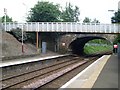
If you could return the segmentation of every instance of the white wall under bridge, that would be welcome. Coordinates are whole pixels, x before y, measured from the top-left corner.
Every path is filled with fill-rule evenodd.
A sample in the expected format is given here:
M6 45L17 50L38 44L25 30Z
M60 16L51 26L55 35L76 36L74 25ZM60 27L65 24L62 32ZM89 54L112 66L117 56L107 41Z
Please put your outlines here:
M120 33L120 24L103 24L97 23L99 24L93 23L87 23L71 22L28 22L26 23L5 23L7 24L3 23L2 26L2 28L6 31L11 31L12 29L19 28L23 29L24 31L31 32L35 31L36 32L70 32L85 33L104 33L102 34L112 33L110 34Z

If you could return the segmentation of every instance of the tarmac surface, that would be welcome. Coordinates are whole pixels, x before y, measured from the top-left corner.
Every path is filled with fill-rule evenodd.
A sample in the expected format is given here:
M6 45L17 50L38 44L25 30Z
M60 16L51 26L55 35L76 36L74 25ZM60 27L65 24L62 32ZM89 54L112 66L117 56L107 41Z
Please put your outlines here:
M107 62L104 67L96 81L94 85L93 84L93 88L118 88L118 56L116 55L112 55Z

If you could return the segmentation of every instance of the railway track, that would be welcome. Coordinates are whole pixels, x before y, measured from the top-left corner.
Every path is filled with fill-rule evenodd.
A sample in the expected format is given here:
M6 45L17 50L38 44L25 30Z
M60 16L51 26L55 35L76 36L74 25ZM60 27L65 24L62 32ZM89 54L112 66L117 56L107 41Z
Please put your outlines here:
M70 57L72 56L66 58L66 57L63 58L62 56L61 59L63 59L62 58L66 60L62 60L58 59L57 59L55 63L48 65L47 65L44 67L31 70L25 71L26 72L21 72L17 74L14 74L10 75L12 74L8 75L2 77L2 81L13 78L19 76L20 76L31 73L37 71L51 67L57 65L67 62L72 59L76 59L80 57ZM42 64L46 62L47 61L40 61ZM69 58L70 58L70 59L69 60Z
M73 57L64 61L58 62L57 63L46 67L31 71L26 73L22 73L17 75L12 75L14 76L4 78L1 80L2 84L2 89L17 88L39 88L59 77L67 73L80 66L88 62L88 60L84 60L83 58L77 57Z
M17 64L10 66L2 67L2 79L3 79L15 76L25 73L26 73L40 69L44 68L48 66L53 65L57 63L58 63L69 60L69 58L73 58L75 56L71 55L67 55L65 56L54 58L53 58L42 60L37 61L28 63L20 64L19 65Z

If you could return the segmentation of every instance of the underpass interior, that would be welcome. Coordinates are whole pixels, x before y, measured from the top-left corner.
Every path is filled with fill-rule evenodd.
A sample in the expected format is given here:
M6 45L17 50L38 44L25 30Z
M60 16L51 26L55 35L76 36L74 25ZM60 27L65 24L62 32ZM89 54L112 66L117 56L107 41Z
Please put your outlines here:
M78 38L70 43L69 48L70 49L71 49L73 54L76 54L82 56L87 54L84 52L84 47L86 43L90 41L95 39L99 39L106 40L105 38L96 36L88 36L84 37Z

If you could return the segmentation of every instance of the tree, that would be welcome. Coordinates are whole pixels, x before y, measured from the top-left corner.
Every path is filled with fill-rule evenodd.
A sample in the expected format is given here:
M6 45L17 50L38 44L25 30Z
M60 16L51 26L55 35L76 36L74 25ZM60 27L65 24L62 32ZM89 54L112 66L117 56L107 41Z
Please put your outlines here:
M113 43L113 44L117 44L119 42L120 44L120 34L118 34Z
M7 14L6 17L6 22L13 22L12 19L13 18L10 18ZM3 23L5 19L5 16L4 16L0 18L0 21Z
M37 1L39 2L32 8L31 9L30 13L27 19L29 20L27 21L34 22L55 22L59 21L60 17L60 13L61 13L59 9L60 6L59 5L55 5L52 3L46 2L40 1L42 2Z
M91 23L100 23L98 19L97 21L96 17Z
M56 4L55 6L54 4L49 2L45 2L41 1L41 2L38 1L36 5L32 8L31 9L29 16L27 17L27 21L32 22L56 22L60 21L61 10L60 12L59 8L60 10L60 5ZM28 33L28 37L29 36L31 40L35 40L36 36L35 35L37 34L33 33L35 34ZM54 37L58 35L58 33L54 33L54 34L49 33L49 36Z
M93 22L90 18L86 17L85 18L83 21L83 23L100 23L99 20L98 21L95 17L93 20Z
M62 11L62 13L61 18L63 22L75 22L79 21L79 14L80 16L79 8L77 6L73 7L69 2L68 7L66 4L65 10Z
M114 23L120 23L120 10L117 11L119 12L115 12L113 17L111 18L111 22Z
M85 20L84 18L83 23L90 23L91 21L92 20L87 17L85 17Z
M116 24L120 23L120 8L118 11L113 14L115 15L111 18L111 22L114 23L118 23ZM119 42L120 44L120 34L118 34L116 39L115 39L113 43L118 43Z

